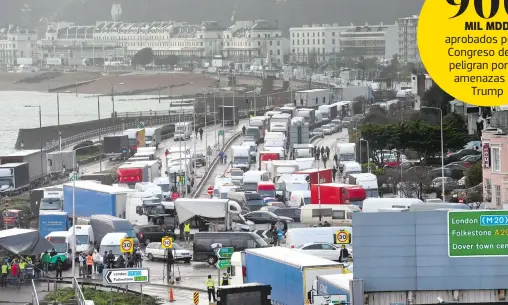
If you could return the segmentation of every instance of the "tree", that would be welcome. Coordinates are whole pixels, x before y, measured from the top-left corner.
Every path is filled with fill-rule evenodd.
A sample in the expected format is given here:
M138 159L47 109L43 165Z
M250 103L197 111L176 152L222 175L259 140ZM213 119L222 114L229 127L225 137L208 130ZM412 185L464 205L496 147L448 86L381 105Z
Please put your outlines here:
M365 96L359 96L355 98L354 99L354 103L353 101L352 108L353 114L362 114L363 112L364 107L367 102L367 98L366 100Z
M476 186L481 183L482 183L483 179L483 173L482 162L477 162L473 164L472 164L468 170L467 169L465 177L466 187L470 188Z
M152 49L150 48L144 48L140 50L133 56L131 63L134 65L146 66L154 61L154 54Z
M449 112L450 107L449 102L455 99L442 89L434 82L433 85L424 93L423 98L425 106L436 107L441 109L443 113L443 116L446 116Z
M384 154L383 150L390 149L397 149L400 147L393 147L399 143L400 133L400 129L399 125L393 124L378 125L370 124L365 124L360 127L362 138L369 142L369 146L370 152L370 156L374 164L379 167L384 167Z
M423 166L415 166L404 172L402 176L402 181L399 186L399 189L403 196L407 198L416 198L423 199L423 194L428 193L431 191L432 178L429 173L431 169Z

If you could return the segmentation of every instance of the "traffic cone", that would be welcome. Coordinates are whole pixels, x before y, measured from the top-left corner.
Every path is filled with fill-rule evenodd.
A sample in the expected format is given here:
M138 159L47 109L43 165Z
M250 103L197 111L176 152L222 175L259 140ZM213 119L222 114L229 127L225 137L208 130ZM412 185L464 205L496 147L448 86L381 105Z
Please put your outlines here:
M307 299L306 298L305 303L306 305L311 303L309 301L308 299Z
M169 302L173 302L175 301L173 291L171 287L169 289Z

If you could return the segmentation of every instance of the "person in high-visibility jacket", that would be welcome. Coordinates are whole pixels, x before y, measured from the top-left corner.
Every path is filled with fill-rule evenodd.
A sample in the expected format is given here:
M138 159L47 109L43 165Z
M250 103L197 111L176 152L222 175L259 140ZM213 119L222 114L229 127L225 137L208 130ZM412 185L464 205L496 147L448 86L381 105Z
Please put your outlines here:
M21 258L19 264L20 275L20 279L23 283L24 280L26 271L27 263L23 258Z
M225 272L222 277L221 282L221 286L225 286L230 284L229 283L230 278L229 274Z
M93 257L91 253L88 253L87 258L86 256L87 268L87 273L89 277L92 273L93 267Z
M209 302L212 302L212 295L213 297L213 301L216 302L215 289L215 283L211 275L208 275L208 277L206 281L206 285L208 294Z
M190 233L191 229L190 227L190 223L185 223L184 226L184 232L185 238L185 242L188 243L190 242Z
M8 262L6 262L4 261L1 266L0 272L0 286L3 287L7 286L8 268Z

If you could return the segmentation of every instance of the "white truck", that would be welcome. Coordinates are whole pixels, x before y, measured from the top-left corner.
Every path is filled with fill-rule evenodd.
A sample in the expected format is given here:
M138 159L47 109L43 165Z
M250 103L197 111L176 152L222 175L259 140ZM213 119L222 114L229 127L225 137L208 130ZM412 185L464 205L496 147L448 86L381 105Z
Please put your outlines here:
M355 174L350 174L349 177L349 183L352 184L361 186L365 189L367 198L379 198L378 183L377 176L371 173L359 173Z
M165 199L164 198L162 190L162 188L158 185L154 183L150 182L139 182L141 183L136 183L134 190L151 194L152 196L160 199L161 200Z
M145 225L159 223L157 222L163 223L165 215L165 208L160 199L161 198L153 197L152 193L148 192L142 192L136 191L127 193L126 210L126 219L133 225Z
M156 160L141 161L129 162L129 160L124 164L128 164L137 165L135 164L146 165L148 168L148 181L144 181L147 182L152 182L157 178L161 176L160 167L160 163Z
M231 149L232 163L234 168L239 168L247 172L250 168L251 160L250 147L244 146L232 146Z
M94 241L95 243L94 237L93 230L91 225L78 225L71 227L68 231L69 235L69 239L71 250L75 240L76 242L76 253L84 253L88 254L94 247ZM74 228L75 230L75 239L74 236Z
M174 141L190 139L193 131L192 125L193 126L192 122L180 122L175 124Z
M310 89L306 90L302 90L295 93L295 99L298 107L310 107L312 108L320 106L320 105L329 104L330 100L330 91L327 89Z
M289 127L291 122L291 118L292 118L291 114L286 113L283 113L272 116L270 120L270 131L273 132L282 132L286 134L289 130Z
M162 192L163 198L163 200L167 200L171 198L171 190L170 192L171 187L170 183L169 178L168 176L162 176L164 177L159 177L155 179L154 179L153 183L160 187Z
M39 211L50 211L62 211L64 206L63 204L64 200L64 196L63 185L55 185L57 186L46 187L43 191L43 197L40 202Z
M338 143L336 147L337 155L340 164L344 162L351 161L355 161L356 159L356 144L354 143Z
M331 118L330 116L331 112L330 109L331 105L321 105L320 107L319 105L318 111L321 115L323 123L325 124L329 122L330 122Z
M150 128L145 128L145 142L147 147L155 147L157 150L159 145L162 140L161 132L161 128L157 127L152 127Z

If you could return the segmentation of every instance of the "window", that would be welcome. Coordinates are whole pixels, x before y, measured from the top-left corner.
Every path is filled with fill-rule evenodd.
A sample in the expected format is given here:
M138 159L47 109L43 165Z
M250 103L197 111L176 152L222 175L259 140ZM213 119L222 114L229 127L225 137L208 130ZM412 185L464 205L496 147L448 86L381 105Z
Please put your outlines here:
M313 209L312 211L312 215L313 219L314 217L318 218L320 215L320 213L322 217L328 217L332 216L332 209L327 209L321 208L323 209Z
M486 199L490 201L492 197L492 191L491 180L489 179L485 179L485 187Z
M270 40L269 45L272 46L272 41L271 42Z
M345 219L345 211L343 210L335 210L332 215L332 219L341 219L341 220Z
M307 246L301 249L308 250L321 250L322 248L321 244L314 244Z
M322 244L322 249L325 250L336 250L336 248L328 244Z
M332 36L335 36L335 32L332 32Z
M500 152L501 148L499 147L491 147L492 166L492 171L495 172L499 172L501 171L501 167Z
M496 206L501 206L501 189L500 185L494 185L494 202Z

